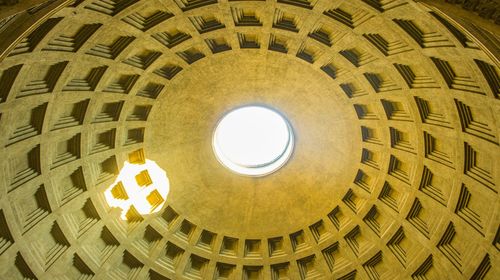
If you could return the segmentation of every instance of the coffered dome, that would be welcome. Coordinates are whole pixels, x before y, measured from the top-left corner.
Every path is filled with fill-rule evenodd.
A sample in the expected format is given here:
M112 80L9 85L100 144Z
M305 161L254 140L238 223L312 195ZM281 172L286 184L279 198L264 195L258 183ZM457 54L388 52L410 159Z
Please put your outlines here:
M72 1L56 0L33 6L36 1L23 2L0 11L0 153L3 159L0 165L0 279L459 279L493 279L500 274L499 185L500 94L498 26L469 12L407 0L80 0ZM285 121L291 141L290 154L270 172L249 177L230 170L214 152L214 131L227 113L244 106L261 106L275 110ZM134 198L117 176L124 165L154 162L168 175L169 193L150 193L142 199L153 212L144 214L134 206L124 210L110 206L109 196L122 200ZM139 188L155 183L146 170L133 175Z

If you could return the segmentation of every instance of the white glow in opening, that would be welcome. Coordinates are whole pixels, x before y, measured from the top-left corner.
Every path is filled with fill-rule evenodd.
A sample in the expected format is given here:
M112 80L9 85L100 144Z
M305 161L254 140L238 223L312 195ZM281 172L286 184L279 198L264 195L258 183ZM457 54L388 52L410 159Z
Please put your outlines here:
M246 106L234 110L227 114L221 119L216 128L213 139L213 147L218 160L226 167L240 174L252 176L264 176L277 170L285 164L292 152L294 143L293 134L291 127L284 117L272 109L260 106Z
M126 161L117 178L114 182L105 192L105 198L110 207L117 207L121 209L121 219L126 220L136 219L138 214L141 215L151 214L159 211L166 201L169 190L169 181L166 172L153 161L146 159L144 164L133 164Z

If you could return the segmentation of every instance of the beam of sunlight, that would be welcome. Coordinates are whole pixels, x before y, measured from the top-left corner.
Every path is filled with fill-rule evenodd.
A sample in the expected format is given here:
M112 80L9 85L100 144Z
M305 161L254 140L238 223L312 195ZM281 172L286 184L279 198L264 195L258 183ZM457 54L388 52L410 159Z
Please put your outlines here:
M145 215L154 213L159 211L166 201L169 190L169 181L166 172L153 161L146 159L144 164L132 164L126 161L117 178L105 192L105 198L110 207L117 207L121 209L121 219L127 220L128 216L136 214Z

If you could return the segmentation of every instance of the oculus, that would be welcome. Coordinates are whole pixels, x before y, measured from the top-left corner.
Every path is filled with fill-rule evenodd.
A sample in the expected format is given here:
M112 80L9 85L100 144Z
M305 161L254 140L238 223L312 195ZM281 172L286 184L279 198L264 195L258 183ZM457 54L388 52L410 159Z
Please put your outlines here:
M234 109L223 116L218 123L214 131L212 144L214 152L218 160L222 165L235 172L242 175L253 176L264 176L276 171L282 167L288 160L292 153L294 145L294 134L291 126L284 116L275 110L264 106L255 105L251 105Z

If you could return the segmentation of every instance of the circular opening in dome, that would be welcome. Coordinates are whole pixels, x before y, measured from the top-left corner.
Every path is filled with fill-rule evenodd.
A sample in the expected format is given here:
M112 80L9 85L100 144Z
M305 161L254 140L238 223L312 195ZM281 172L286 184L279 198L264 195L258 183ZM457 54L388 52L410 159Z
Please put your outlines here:
M271 173L277 170L284 165L289 158L293 150L294 142L292 128L286 119L276 111L266 107L253 105L238 108L226 114L219 122L215 130L213 138L213 148L217 158L222 165L239 174L251 176L263 176Z

